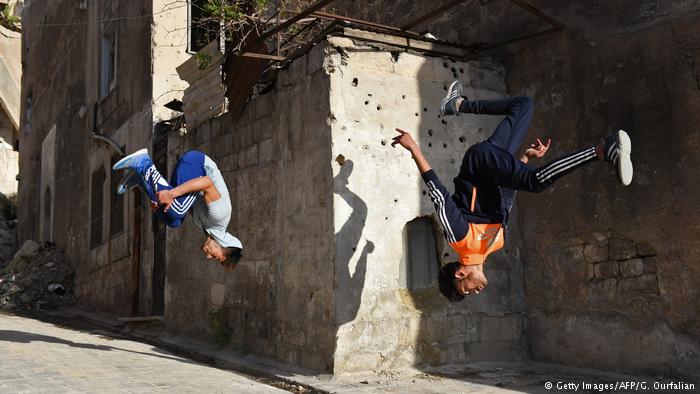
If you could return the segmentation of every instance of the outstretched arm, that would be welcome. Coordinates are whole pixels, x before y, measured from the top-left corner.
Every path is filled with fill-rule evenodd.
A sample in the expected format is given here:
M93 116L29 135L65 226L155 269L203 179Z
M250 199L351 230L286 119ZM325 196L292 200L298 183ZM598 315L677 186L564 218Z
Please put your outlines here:
M418 146L410 134L402 129L396 128L396 129L400 134L394 137L391 145L393 148L397 144L399 144L410 152L418 168L420 173L423 174L432 169L422 153L421 149Z
M220 194L214 185L210 177L206 176L196 178L192 179L170 190L164 190L157 193L159 203L165 205L164 211L168 210L176 198L190 193L203 191L205 202L208 204L219 199L220 198Z

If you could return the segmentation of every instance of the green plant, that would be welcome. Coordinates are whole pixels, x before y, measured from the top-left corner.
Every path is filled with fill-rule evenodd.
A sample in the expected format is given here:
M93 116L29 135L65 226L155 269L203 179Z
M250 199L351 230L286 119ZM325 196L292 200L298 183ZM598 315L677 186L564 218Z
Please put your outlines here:
M208 68L211 64L211 55L201 52L199 52L195 55L199 70L204 70Z
M21 21L21 18L13 14L12 8L10 4L6 4L0 13L0 25L1 25L9 29L17 32L21 31L20 25Z
M230 340L232 335L232 329L228 323L226 313L222 308L216 308L209 311L210 324L214 332L215 339L218 345L222 347L227 344Z

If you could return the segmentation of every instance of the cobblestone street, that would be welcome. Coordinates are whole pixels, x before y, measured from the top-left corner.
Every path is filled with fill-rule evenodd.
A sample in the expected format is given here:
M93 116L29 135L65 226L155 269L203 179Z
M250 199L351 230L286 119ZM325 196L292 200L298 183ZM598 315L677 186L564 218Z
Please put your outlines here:
M81 331L63 328L36 320L2 313L0 317L0 393L57 393L88 392L150 393L155 392L182 393L267 393L284 391L255 381L237 374L198 363L144 343L113 338L98 330Z

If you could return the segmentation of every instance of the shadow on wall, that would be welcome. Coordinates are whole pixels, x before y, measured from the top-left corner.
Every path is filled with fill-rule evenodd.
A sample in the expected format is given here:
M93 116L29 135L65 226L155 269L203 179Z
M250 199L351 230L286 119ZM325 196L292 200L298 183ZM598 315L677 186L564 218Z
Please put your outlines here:
M352 209L350 216L335 235L337 245L336 278L336 300L342 300L342 302L336 302L337 327L355 319L360 305L366 276L368 255L374 251L375 244L369 240L365 241L353 273L351 274L351 261L360 245L361 237L367 217L367 204L356 194L348 188L349 177L353 170L355 164L350 160L338 160L341 165L339 173L334 179L334 190Z

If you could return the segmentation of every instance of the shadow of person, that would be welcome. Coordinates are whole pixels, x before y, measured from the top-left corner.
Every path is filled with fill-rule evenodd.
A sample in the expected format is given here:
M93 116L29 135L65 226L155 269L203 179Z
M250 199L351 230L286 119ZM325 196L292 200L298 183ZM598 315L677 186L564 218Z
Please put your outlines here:
M181 358L176 356L168 356L142 352L110 346L76 342L56 337L32 333L13 330L0 330L0 342L7 342L24 343L28 344L32 342L41 342L65 345L75 348L108 351L120 351L144 355L161 358L189 363L193 362L185 358ZM152 349L158 351L158 347Z
M341 163L340 171L334 179L334 190L348 205L353 211L340 229L335 235L336 243L336 276L335 280L336 296L336 322L338 326L353 320L356 316L360 306L366 273L368 255L374 251L374 243L367 239L356 262L355 271L351 275L350 264L358 249L368 212L367 205L360 197L348 188L349 178L355 165L350 159Z

